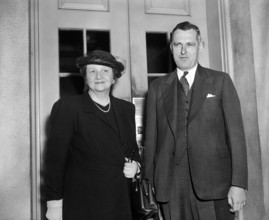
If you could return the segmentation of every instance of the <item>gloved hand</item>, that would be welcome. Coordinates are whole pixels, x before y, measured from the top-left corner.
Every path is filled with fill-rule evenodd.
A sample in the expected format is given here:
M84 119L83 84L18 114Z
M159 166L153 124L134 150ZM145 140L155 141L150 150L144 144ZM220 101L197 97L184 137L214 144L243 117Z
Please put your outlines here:
M134 161L130 162L128 158L125 158L126 162L125 161L123 172L126 178L134 178L135 175L140 172L140 164L138 162Z
M47 207L46 218L49 220L62 220L62 204L63 200L62 199L60 200L55 200L47 201Z

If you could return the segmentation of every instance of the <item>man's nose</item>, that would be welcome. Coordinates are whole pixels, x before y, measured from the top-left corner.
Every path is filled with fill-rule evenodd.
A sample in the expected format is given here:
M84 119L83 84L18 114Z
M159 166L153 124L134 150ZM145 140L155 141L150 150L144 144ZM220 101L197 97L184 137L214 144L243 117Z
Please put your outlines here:
M181 54L185 54L186 52L186 46L184 45L182 45L181 50Z

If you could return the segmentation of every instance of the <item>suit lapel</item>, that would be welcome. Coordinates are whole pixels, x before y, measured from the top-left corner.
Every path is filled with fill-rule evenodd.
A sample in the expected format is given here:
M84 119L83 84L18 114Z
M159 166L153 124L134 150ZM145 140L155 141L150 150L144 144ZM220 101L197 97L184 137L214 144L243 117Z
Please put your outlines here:
M208 74L204 68L199 65L198 65L192 90L192 94L190 110L188 123L192 122L191 121L195 116L201 108L201 107L205 100L207 95L209 92L213 81L213 77L212 77Z
M163 91L163 99L165 112L170 126L174 135L174 137L176 137L177 125L177 79L178 81L176 70L171 73L164 84Z

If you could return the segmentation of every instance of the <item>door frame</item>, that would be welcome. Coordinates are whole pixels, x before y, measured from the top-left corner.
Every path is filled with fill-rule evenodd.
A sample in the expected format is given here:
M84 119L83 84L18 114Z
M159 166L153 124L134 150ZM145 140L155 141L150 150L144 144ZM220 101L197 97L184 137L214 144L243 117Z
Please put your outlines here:
M30 145L31 149L30 154L30 163L31 173L30 177L31 197L31 220L41 220L41 194L40 190L41 182L40 174L41 168L41 159L40 126L40 110L39 105L40 89L40 82L39 59L39 23L39 0L29 0L30 28L30 63L30 136Z
M41 137L40 133L42 129L40 121L40 74L39 51L39 0L29 0L30 28L30 62L30 131L30 144L31 152L30 156L31 170L30 184L31 190L31 220L41 220L41 183L41 162L42 162L41 158L42 154L41 149ZM219 25L220 27L222 67L223 71L228 72L233 80L234 77L233 70L233 60L231 34L229 14L229 0L218 0Z

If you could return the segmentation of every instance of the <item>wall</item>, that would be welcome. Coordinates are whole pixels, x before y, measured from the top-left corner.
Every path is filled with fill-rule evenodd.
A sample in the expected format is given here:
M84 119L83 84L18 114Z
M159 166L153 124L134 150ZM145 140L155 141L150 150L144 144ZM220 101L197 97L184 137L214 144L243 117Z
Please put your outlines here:
M0 91L0 110L1 114L0 119L0 211L0 220L29 220L31 211L30 200L30 133L29 104L29 26L28 1L16 0L1 0L0 3Z
M251 23L252 29L253 42L254 64L255 69L256 89L258 112L259 131L261 147L262 162L263 174L264 198L266 213L264 220L269 219L269 138L268 134L269 126L269 28L269 13L268 15L269 7L269 0L250 0Z
M234 80L239 96L241 103L247 145L248 155L249 182L248 193L248 201L243 213L243 220L262 220L264 215L263 190L262 179L261 156L261 147L259 137L259 130L257 106L256 86L255 82L257 77L255 73L257 70L254 64L253 41L252 35L256 32L252 28L249 0L234 1L230 0L229 8L230 14L231 39L232 43Z

